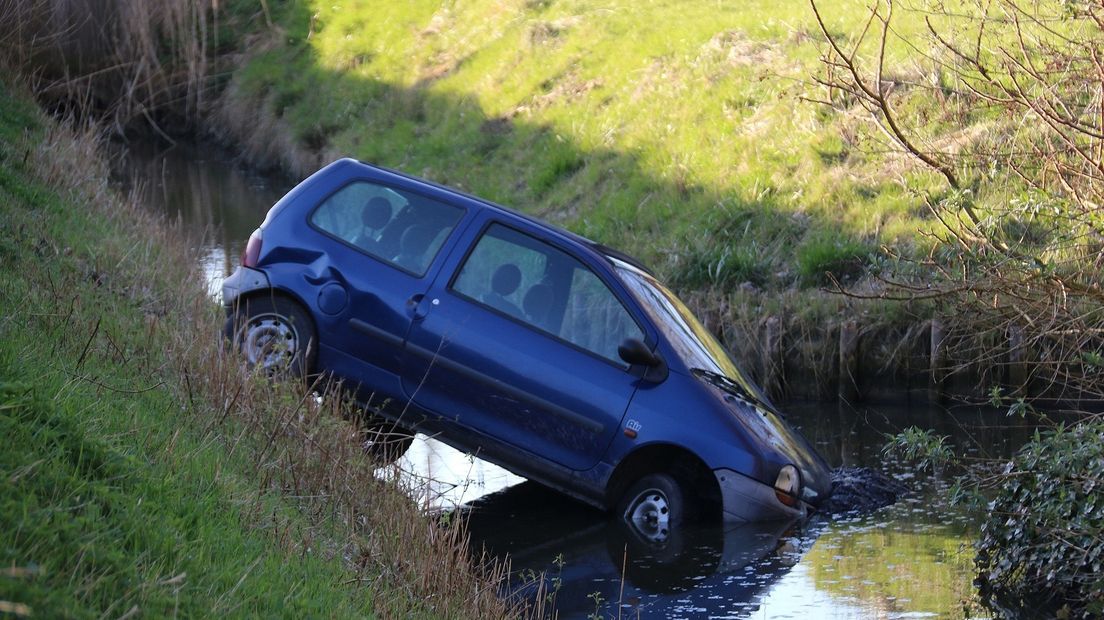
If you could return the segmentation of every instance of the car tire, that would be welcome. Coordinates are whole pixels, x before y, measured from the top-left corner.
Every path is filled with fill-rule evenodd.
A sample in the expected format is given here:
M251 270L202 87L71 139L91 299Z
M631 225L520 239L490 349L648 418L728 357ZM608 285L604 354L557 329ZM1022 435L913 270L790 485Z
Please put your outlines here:
M619 504L617 514L633 531L635 535L645 541L656 544L665 543L671 535L674 527L691 520L693 513L684 485L675 477L666 473L653 473L644 476L631 485Z
M605 538L609 560L612 565L623 567L625 582L650 594L670 595L687 592L700 585L700 578L715 574L720 566L724 548L724 529L719 524L673 527L666 541L660 542L642 540L638 531L632 526L622 521L611 521L607 527Z
M314 368L317 355L317 345L313 320L300 305L286 298L274 296L265 296L243 300L227 324L227 336L235 349L243 355L250 368L260 367L270 375L287 374L305 378Z
M401 458L409 449L413 443L414 433L386 420L376 418L368 421L361 430L361 443L365 452L377 466L383 467L392 464Z

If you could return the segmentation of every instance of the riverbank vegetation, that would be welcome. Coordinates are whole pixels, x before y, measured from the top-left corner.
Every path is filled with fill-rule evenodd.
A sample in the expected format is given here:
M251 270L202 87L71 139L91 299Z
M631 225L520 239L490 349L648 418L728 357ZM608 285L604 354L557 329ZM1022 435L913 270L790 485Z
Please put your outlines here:
M818 80L835 94L828 106L865 109L891 147L943 176L948 192L923 195L928 208L940 219L938 252L892 274L885 290L898 297L930 299L943 314L957 313L959 326L972 331L980 343L1014 339L1021 365L1029 374L1010 385L992 385L991 400L1043 427L1010 463L985 463L960 480L968 498L987 510L976 557L983 594L998 608L1014 609L1046 601L1066 616L1099 616L1104 610L1104 502L1101 494L1104 466L1099 447L1104 431L1098 403L1104 402L1101 335L1104 331L1101 213L1104 196L1104 74L1100 52L1104 38L1104 5L1097 1L1041 2L1000 1L936 8L926 16L928 48L916 48L941 74L938 83L895 91L882 76L886 43L896 38L893 1L878 4L868 13L870 26L856 37L836 37L825 22L820 23L827 46ZM934 130L918 106L942 96L969 128L984 127L972 140L951 150L940 145L946 130ZM1090 410L1051 417L1037 412L1030 401L1041 393ZM954 459L934 436L921 434L922 442L899 436L897 442L930 458ZM999 367L1011 361L983 348L964 349L958 358ZM998 184L1000 200L981 199Z
M186 236L107 188L107 170L96 149L96 132L55 125L7 83L0 90L0 423L7 445L0 453L0 530L5 533L0 559L0 611L20 617L187 616L266 616L503 617L520 613L496 597L496 569L470 560L460 524L434 524L398 482L378 480L361 446L357 428L336 397L319 402L305 386L250 375L217 346L221 314L207 296Z
M50 111L96 119L99 124L117 134L141 122L145 128L167 137L162 127L178 130L208 111L217 91L211 64L218 54L218 15L211 0L147 0L140 2L99 2L95 0L1 0L0 13L7 27L0 36L0 52L6 68L22 75L29 82L37 100Z
M465 3L284 0L251 1L160 0L160 11L111 13L103 18L114 33L97 64L74 68L54 62L48 38L24 38L39 18L25 15L0 42L36 82L45 102L56 110L81 99L109 115L118 131L137 123L162 132L188 125L239 146L249 161L304 175L337 156L350 155L425 176L532 213L644 258L676 284L743 359L762 358L759 335L772 318L791 334L781 358L810 358L814 371L841 376L839 326L846 320L909 325L895 350L927 335L912 328L919 317L948 316L945 363L971 367L982 390L1015 413L1030 412L1030 396L1103 395L1099 266L1104 107L1101 101L1101 5L1094 1L880 4L825 0L812 7L755 1L749 3L552 0L471 0ZM1039 470L1038 463L1099 464L1075 445L1100 424L1046 431L1005 470L988 468L976 487L998 495L996 519L983 535L978 568L1015 600L1047 587L1082 605L1071 611L1099 610L1097 552L1066 572L1033 572L1044 560L1104 545L1098 506L1100 471ZM75 7L79 0L56 0L8 7ZM877 329L864 327L866 349L879 347ZM1069 497L1091 512L1071 521ZM1031 514L1047 515L1043 522L1019 526ZM1052 489L1068 489L1065 499L1047 496Z
M821 44L813 13L767 2L739 5L709 2L547 2L478 0L467 4L228 0L215 6L204 0L160 0L160 11L118 10L52 35L65 41L38 54L12 54L47 85L66 82L70 69L48 61L54 47L95 52L80 42L97 33L148 33L169 49L152 57L126 41L111 43L84 83L91 93L112 93L130 103L113 106L115 125L165 133L184 126L229 142L253 165L277 167L301 177L336 157L350 155L432 178L534 214L641 257L677 287L758 378L806 399L834 393L841 373L836 363L842 319L857 319L868 340L877 340L884 326L907 337L866 360L866 368L899 367L920 339L913 327L932 313L924 302L885 303L824 293L838 282L877 287L873 275L898 264L897 256L924 256L936 243L927 233L939 225L917 193L941 188L939 176L903 157L885 157L884 146L862 132L861 110L837 113L814 103L827 95L813 79ZM18 20L26 37L6 38L24 47L51 39L33 27L55 14L69 15L86 0L52 0L35 5L44 15ZM833 0L828 13L835 33L861 26L861 2ZM904 82L926 79L925 67L904 60L907 46L896 46L894 75ZM114 88L144 83L148 66L180 80L174 88ZM771 343L783 346L791 382L774 382ZM201 94L188 99L192 67L205 71ZM179 101L202 99L202 106L179 105L149 94L172 91ZM904 34L920 33L924 22L916 16L899 27ZM770 343L764 332L768 327L781 335ZM157 16L188 16L183 22Z
M808 79L820 49L810 14L773 3L547 2L482 0L459 6L438 3L290 2L272 5L274 26L255 35L265 43L247 48L218 109L222 127L253 159L305 173L344 153L419 174L552 220L599 241L636 253L685 288L813 288L827 282L826 271L844 279L859 276L881 243L925 244L915 232L929 225L904 180L924 188L932 184L923 168L902 165L890 176L869 161L846 122L800 99L817 91ZM843 0L832 5L837 29L858 27L853 5Z

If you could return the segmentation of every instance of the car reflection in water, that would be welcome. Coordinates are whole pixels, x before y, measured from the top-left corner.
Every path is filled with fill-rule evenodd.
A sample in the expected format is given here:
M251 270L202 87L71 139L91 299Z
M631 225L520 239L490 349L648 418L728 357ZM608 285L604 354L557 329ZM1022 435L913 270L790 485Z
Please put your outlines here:
M468 518L473 551L477 554L482 550L499 559L508 555L512 563L511 596L533 599L539 590L533 576L544 572L544 591L555 591L554 606L560 618L611 617L747 617L756 611L765 592L791 569L811 547L824 527L823 521L698 524L677 529L662 543L648 542L634 535L621 521L565 497L530 481L483 497L460 508Z

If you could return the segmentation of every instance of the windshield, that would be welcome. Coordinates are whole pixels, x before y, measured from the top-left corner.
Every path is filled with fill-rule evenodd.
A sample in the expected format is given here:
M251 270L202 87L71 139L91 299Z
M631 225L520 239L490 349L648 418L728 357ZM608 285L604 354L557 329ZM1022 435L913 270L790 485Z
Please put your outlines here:
M745 398L756 400L774 408L765 395L734 362L725 349L701 323L678 297L652 276L616 258L611 259L623 281L666 337L681 359L694 374L711 383Z

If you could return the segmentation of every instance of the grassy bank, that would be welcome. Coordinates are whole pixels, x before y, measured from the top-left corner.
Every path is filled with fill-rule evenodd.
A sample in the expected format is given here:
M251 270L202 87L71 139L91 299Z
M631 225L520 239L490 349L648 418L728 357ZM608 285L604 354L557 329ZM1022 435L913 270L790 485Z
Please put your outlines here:
M930 316L931 306L855 299L824 292L834 278L851 285L894 263L881 251L884 245L907 257L926 255L938 243L926 233L941 226L925 208L922 193L941 190L941 178L906 158L890 155L860 109L841 114L808 100L832 98L832 93L812 83L824 44L807 2L768 3L482 0L460 3L291 0L270 4L272 27L266 27L254 2L223 5L224 39L245 42L208 127L244 150L248 159L304 174L337 157L349 155L425 176L544 218L638 256L668 279L761 380L768 380L764 331L768 320L780 321L785 358L795 371L789 394L803 399L835 393L838 372L828 360L838 357L838 324L856 318L864 331L891 324L908 329ZM903 60L910 47L900 39L891 47L887 74L903 91L933 78L923 66ZM849 0L827 0L821 8L833 33L861 31L866 5ZM917 107L932 105L926 129L937 137L958 111L917 88ZM895 26L902 38L924 29L922 14L904 15ZM870 368L902 366L899 359L872 361Z
M771 290L817 288L829 272L846 278L861 274L880 244L926 248L918 231L931 228L915 192L939 184L925 171L901 161L887 163L857 128L862 119L841 117L803 99L829 96L810 83L823 45L808 5L802 2L678 2L483 0L462 3L357 1L338 3L297 0L273 5L274 28L257 33L221 102L221 124L254 160L272 162L303 175L338 155L349 155L414 172L558 222L589 237L640 255L687 289L718 288L731 291L744 282ZM860 31L865 5L847 0L830 0L822 8L837 32ZM921 79L918 68L890 58L893 79ZM924 26L917 15L897 26L906 38ZM256 9L249 3L237 3L237 11Z
M750 367L764 357L761 334L768 320L780 321L788 356L804 374L815 374L824 385L795 394L801 398L834 391L835 371L821 362L838 354L838 323L857 316L863 327L910 327L930 313L929 306L850 300L821 290L836 278L850 284L895 263L879 251L885 245L906 256L924 256L937 242L925 232L938 227L919 194L942 186L940 178L905 157L889 156L858 108L840 113L808 100L833 98L832 91L812 84L824 44L807 3L628 2L481 0L461 3L288 0L208 2L204 0L161 0L166 15L190 15L191 28L151 18L141 28L119 27L108 47L139 51L128 33L148 31L167 41L164 53L126 54L124 77L166 56L164 75L188 75L179 87L194 83L191 68L204 71L201 107L196 96L180 107L155 97L140 98L124 110L152 110L152 115L131 114L131 122L147 130L165 117L187 117L242 151L254 164L276 166L301 177L338 157L349 155L429 177L534 214L641 257L671 282ZM919 92L913 107L924 108L928 143L941 138L960 111L919 86L941 78L931 64L907 62L908 40L923 29L923 14L905 15L897 21L886 74L898 91ZM832 33L861 31L865 5L850 0L825 0L821 7ZM51 0L50 7L84 0Z
M276 385L246 373L218 347L219 310L207 298L186 238L109 191L92 135L57 127L8 85L0 87L0 423L6 445L0 452L0 613L39 617L270 616L274 617L361 616L499 617L512 613L494 596L494 575L469 563L460 528L436 526L424 517L396 484L377 481L336 398L319 405L301 385Z

